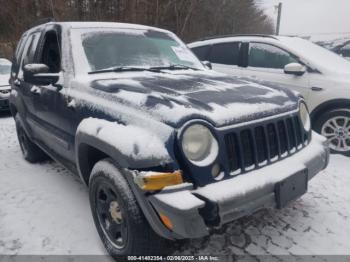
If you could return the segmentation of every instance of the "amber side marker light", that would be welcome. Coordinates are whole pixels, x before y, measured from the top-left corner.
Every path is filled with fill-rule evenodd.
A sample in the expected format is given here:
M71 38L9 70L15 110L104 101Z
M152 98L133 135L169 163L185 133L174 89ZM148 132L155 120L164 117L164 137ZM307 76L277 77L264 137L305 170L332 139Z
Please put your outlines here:
M167 186L177 185L183 183L182 172L183 171L174 171L176 172L168 173L148 172L144 172L144 174L140 174L134 178L135 183L143 190L147 191L151 191L160 190Z
M167 228L171 230L173 229L173 225L171 221L166 215L159 213L160 218L163 223Z

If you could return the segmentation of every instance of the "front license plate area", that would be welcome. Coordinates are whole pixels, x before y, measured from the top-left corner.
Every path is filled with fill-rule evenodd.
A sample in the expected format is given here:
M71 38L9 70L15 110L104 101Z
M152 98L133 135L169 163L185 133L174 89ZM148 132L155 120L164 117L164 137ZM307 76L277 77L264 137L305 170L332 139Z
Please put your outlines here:
M307 192L308 182L308 171L309 170L305 169L301 171L276 184L275 189L275 193L277 205L277 208L280 209L284 207L290 202L296 199L302 195Z

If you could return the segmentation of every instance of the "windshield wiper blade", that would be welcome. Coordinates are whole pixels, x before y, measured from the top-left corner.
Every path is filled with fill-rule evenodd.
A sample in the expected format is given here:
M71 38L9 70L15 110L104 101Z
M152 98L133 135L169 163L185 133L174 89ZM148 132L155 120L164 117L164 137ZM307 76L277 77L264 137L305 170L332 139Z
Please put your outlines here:
M181 64L173 64L166 66L152 67L149 69L162 70L185 70L183 69L188 70L196 70L196 71L200 70L200 69Z
M89 74L108 73L109 72L119 72L136 71L145 71L156 72L160 72L160 70L156 68L137 67L123 66L119 66L117 67L113 67L99 70L88 72L88 74Z

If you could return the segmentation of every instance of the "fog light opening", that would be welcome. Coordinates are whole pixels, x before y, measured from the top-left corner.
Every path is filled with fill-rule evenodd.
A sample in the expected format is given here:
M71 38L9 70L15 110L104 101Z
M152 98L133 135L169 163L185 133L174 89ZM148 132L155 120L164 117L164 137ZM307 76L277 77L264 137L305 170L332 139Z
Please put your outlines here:
M211 171L211 173L214 179L217 180L221 180L223 178L224 174L225 173L221 172L221 168L219 164L217 163L213 165Z

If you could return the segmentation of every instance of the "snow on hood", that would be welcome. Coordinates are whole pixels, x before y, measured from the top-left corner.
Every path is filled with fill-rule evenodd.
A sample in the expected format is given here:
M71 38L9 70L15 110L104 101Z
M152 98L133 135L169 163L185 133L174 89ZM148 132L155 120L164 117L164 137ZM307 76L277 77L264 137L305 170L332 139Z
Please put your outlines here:
M276 87L271 87L228 76L210 71L189 71L170 71L162 73L154 73L150 72L138 73L134 72L91 75L76 80L72 85L74 91L74 87L85 88L89 86L88 94L83 95L79 92L75 93L76 101L84 104L89 94L91 106L95 107L102 103L106 106L107 102L127 108L128 112L137 110L141 114L173 126L178 126L191 119L198 118L207 120L215 126L222 126L256 119L290 111L297 108L299 98L289 90ZM106 109L113 112L113 106ZM75 96L73 91L71 95Z

